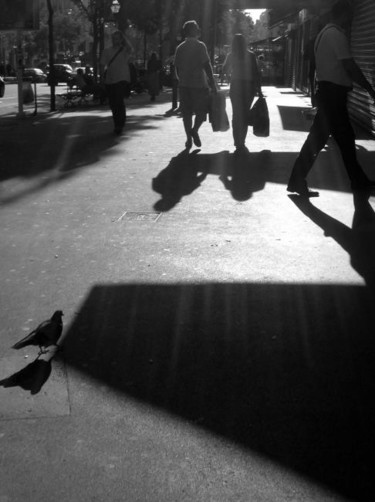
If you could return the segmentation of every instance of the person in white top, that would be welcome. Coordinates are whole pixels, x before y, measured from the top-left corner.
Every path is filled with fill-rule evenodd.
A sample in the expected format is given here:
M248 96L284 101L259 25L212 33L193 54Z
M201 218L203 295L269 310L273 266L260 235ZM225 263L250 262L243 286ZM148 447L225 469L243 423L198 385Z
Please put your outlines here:
M101 73L104 78L104 82L113 118L115 134L120 135L126 122L126 110L124 98L129 94L129 88L131 79L129 65L132 49L124 34L118 30L112 34L112 46L103 50L100 61L101 67Z
M375 182L369 180L356 158L355 135L351 125L347 105L347 94L352 90L353 82L364 88L375 101L375 90L367 80L359 67L352 57L346 31L351 25L353 13L347 0L340 0L332 7L330 21L320 32L317 37L314 48L315 52L317 87L316 99L317 107L317 112L308 136L294 165L287 188L288 192L294 192L305 197L319 196L318 192L310 191L307 186L306 178L319 153L326 144L330 135L334 138L339 147L345 167L349 176L353 192L364 191L368 192L375 187Z

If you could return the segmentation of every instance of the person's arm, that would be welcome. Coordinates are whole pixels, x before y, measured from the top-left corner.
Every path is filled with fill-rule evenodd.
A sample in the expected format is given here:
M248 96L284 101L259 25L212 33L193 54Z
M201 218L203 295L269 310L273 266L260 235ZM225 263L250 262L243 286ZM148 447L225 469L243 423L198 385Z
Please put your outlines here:
M178 69L179 61L178 52L178 48L177 48L174 54L173 61L172 59L173 71L173 76L176 82L177 81L178 83L179 79L179 73Z
M217 89L212 67L208 53L206 45L202 42L200 44L200 60L202 65L203 63L203 68L207 76L208 80L209 86L213 92L217 92Z
M259 70L257 59L255 55L256 54L252 54L253 62L253 67L255 71L255 75L256 89L259 97L262 97L263 95L261 87L261 74Z
M179 72L178 67L175 61L173 64L173 71L174 77L178 82L179 80Z
M362 71L353 58L349 58L347 59L343 59L342 62L344 68L352 80L367 91L374 100L375 102L375 90L369 82L364 75Z
M204 63L204 69L207 75L209 84L210 87L213 92L217 92L217 89L212 66L209 60Z
M228 77L230 76L231 72L231 56L229 53L226 57L222 67L222 72Z
M99 70L100 78L103 83L104 80L104 76L106 68L106 60L105 53L103 52L100 59L99 64Z

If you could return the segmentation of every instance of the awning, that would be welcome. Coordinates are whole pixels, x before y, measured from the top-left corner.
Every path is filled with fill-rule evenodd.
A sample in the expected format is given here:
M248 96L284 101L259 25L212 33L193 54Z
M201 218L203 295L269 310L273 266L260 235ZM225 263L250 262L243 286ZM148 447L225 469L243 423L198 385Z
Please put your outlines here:
M331 5L338 0L232 0L230 8L237 9L273 9L286 12L291 11L297 12L305 8L310 9L315 13L329 9Z
M232 0L227 7L234 9L268 9L270 12L270 26L277 24L291 16L296 15L302 10L307 9L311 15L322 15L329 11L331 7L338 0ZM352 0L348 0L349 4Z

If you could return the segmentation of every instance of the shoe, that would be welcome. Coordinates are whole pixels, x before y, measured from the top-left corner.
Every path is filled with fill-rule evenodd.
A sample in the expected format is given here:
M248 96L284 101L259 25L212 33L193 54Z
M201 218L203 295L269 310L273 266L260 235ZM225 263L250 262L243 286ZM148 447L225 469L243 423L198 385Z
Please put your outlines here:
M193 129L192 129L190 134L191 134L193 140L195 145L198 147L201 147L201 141L198 132Z
M243 145L236 146L234 154L237 155L242 155L250 153L246 145L242 144Z
M307 184L305 180L301 180L297 182L291 181L290 181L287 187L287 191L291 192L296 193L302 197L309 198L315 197L319 197L319 192L309 190Z

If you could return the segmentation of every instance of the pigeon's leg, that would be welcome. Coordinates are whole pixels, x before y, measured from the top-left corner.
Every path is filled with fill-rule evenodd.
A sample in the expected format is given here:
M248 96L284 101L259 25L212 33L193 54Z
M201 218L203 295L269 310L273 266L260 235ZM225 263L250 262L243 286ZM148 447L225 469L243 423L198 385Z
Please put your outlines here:
M39 346L40 350L38 354L38 357L42 355L48 354L52 356L52 357L58 352L62 350L61 346L57 344L53 344L46 347Z

